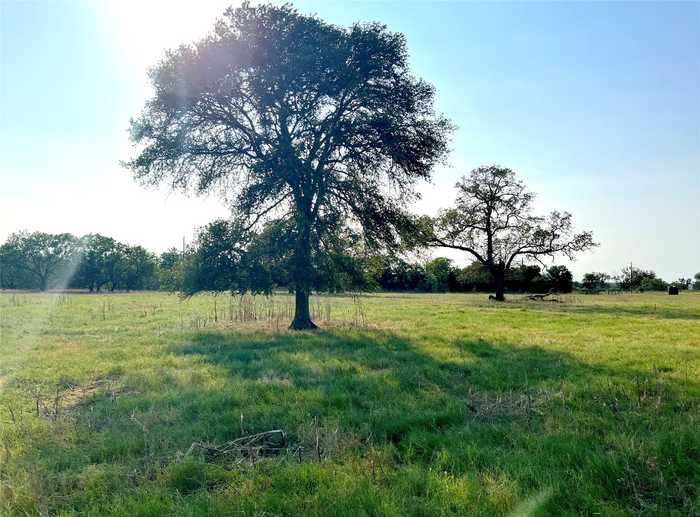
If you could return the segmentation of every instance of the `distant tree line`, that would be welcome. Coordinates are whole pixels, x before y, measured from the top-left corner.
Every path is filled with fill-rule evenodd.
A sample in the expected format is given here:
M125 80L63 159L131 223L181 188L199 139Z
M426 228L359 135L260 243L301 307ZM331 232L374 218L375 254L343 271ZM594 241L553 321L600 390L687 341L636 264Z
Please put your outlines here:
M310 283L314 291L334 292L353 290L418 291L423 292L486 292L495 290L496 281L487 266L477 261L464 268L456 267L449 258L440 257L427 261L410 261L395 253L389 252L379 253L370 251L363 246L360 236L348 231L332 239L327 239L313 252ZM204 291L270 292L277 288L287 288L292 292L295 286L291 270L293 264L291 255L281 243L287 233L278 223L268 225L261 233L246 237L241 236L241 227L232 222L220 220L210 224L201 231L189 257L183 280L183 291L189 294ZM520 265L512 267L506 274L505 285L510 292L571 292L573 285L572 273L564 266L554 266L544 269L537 265Z
M217 221L202 229L196 242L183 252L173 248L158 255L138 246L132 246L99 234L90 234L80 237L67 233L58 234L18 232L12 235L0 247L0 289L85 289L91 292L122 290L156 290L181 291L190 294L201 291L222 291L267 293L277 289L294 289L291 270L294 261L279 243L285 234L284 228L272 225L253 239L245 250L236 250L232 243L241 241L232 222ZM494 290L495 280L483 263L475 262L466 267L456 267L450 259L439 257L426 262L409 261L394 254L365 254L350 235L343 235L315 251L315 275L310 279L313 290L331 292L355 290L417 291L422 292L485 292ZM573 285L572 273L564 266L542 267L522 264L510 269L505 281L507 290L513 292L571 292Z
M653 270L645 270L640 268L636 268L631 265L623 269L618 275L610 275L606 273L594 272L584 274L582 281L576 286L582 290L594 292L612 289L616 289L624 291L635 291L639 292L652 291L665 291L671 286L676 287L680 290L686 290L692 288L695 290L700 290L700 273L695 274L694 279L688 278L680 278L675 281L667 282L657 276Z
M153 290L176 291L188 294L204 291L219 291L269 293L279 289L294 291L293 258L280 241L288 237L287 229L277 224L268 225L263 231L246 238L240 236L241 228L231 221L218 220L202 228L196 241L185 250L172 248L160 254L153 253L140 246L132 246L99 234L90 234L80 237L67 233L58 234L19 232L11 235L0 247L0 289L85 289L91 292L122 290ZM439 257L429 260L409 260L397 253L372 253L363 248L357 235L346 233L327 240L313 254L314 273L310 280L312 290L318 292L368 291L465 292L495 292L496 281L486 265L476 260L465 267L458 267L449 258ZM692 278L682 278L669 283L658 277L654 271L629 266L616 275L597 272L586 273L580 282L574 282L572 274L565 265L544 266L522 263L510 268L505 276L505 290L509 292L538 293L552 292L567 293L575 289L592 292L616 289L627 291L665 291L670 285L682 289L700 289L700 272Z
M485 265L476 261L463 268L455 266L450 259L442 257L436 258L424 264L411 263L399 258L390 259L383 257L374 259L372 278L380 289L391 291L456 292L493 292L496 287L496 281ZM546 268L535 265L521 264L510 269L505 275L505 289L510 292L543 292L554 291L564 293L571 292L573 287L573 276L566 266L556 265Z
M11 235L0 247L0 289L49 289L82 288L93 292L121 290L164 289L179 289L182 282L182 255L170 250L158 256L139 246L132 246L98 234L93 234L77 237L69 233L51 234L40 232L19 232Z

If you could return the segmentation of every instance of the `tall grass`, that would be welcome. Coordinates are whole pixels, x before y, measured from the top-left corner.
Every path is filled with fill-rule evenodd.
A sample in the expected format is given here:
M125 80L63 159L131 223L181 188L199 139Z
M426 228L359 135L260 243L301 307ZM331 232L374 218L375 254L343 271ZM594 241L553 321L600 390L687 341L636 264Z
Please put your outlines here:
M190 313L188 329L235 327L243 326L279 330L286 330L294 315L294 297L282 294L264 296L246 294L242 295L214 296L207 297L210 301L209 311ZM339 303L337 298L329 296L319 296L312 299L310 303L311 318L322 325L343 326L366 326L368 322L362 302L363 295L348 295L352 303L347 303L346 299Z

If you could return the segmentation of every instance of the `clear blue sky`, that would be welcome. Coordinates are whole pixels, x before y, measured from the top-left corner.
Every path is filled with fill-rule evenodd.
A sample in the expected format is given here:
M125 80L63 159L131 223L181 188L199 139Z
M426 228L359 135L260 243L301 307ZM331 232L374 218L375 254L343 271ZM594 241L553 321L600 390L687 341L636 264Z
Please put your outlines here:
M421 187L425 198L413 209L430 214L451 201L453 183L468 170L481 164L497 162L517 170L536 193L541 211L557 208L571 211L579 229L591 229L602 247L569 265L577 276L592 270L615 272L628 263L655 270L668 280L700 272L700 3L565 3L341 2L297 2L298 7L337 24L377 20L406 35L415 73L436 85L438 108L457 124L449 167L436 170L433 185ZM136 116L149 92L144 70L167 48L202 36L228 2L107 2L68 0L22 2L0 0L0 240L19 229L77 233L98 232L160 251L192 236L193 228L227 212L218 198L191 199L164 191L142 189L117 162L130 154L126 130L130 116ZM447 254L461 263L466 256Z

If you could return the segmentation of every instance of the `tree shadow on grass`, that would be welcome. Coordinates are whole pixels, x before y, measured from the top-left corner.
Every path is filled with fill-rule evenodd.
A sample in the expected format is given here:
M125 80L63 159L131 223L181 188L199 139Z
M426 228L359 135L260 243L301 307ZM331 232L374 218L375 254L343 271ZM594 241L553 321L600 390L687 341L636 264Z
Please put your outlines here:
M573 314L592 315L626 317L630 316L645 317L649 317L657 319L673 319L700 320L700 312L694 307L677 307L659 306L655 304L637 305L625 306L620 304L616 305L609 305L595 304L585 305L574 303L562 303L558 304L538 301L527 302L518 300L518 304L528 310L551 311Z
M235 415L241 414L255 431L280 427L291 429L312 418L331 419L354 431L397 442L403 434L413 430L435 431L448 426L465 424L466 403L476 394L483 393L554 389L564 381L571 381L602 372L562 352L548 351L536 346L521 347L497 345L481 340L464 340L453 343L444 342L429 352L405 337L387 331L320 331L300 334L286 333L281 334L204 332L191 335L169 348L169 352L212 367L225 378L231 390L231 404L237 407ZM203 411L217 413L226 408L211 407Z
M216 422L228 422L210 437L219 440L235 438L240 434L239 418L243 415L245 430L252 432L282 428L293 434L295 429L316 419L333 422L350 432L397 445L408 433L439 433L446 428L494 424L491 420L474 420L469 409L476 398L530 395L534 393L556 394L559 400L563 399L562 387L566 385L570 395L584 397L579 410L599 411L608 397L619 401L623 396L631 405L639 398L658 394L658 379L649 372L583 363L570 354L538 347L491 343L484 340L431 341L432 348L391 331L324 331L296 334L206 332L193 334L170 346L169 352L212 368L223 381L221 391L213 397L198 393L199 415L213 415ZM533 426L533 422L513 418L508 424ZM680 391L684 389L670 381L663 389ZM191 391L200 388L180 384L176 390ZM545 404L556 405L555 397L546 396ZM612 388L624 384L624 389Z
M535 346L522 346L467 339L418 341L389 331L331 330L308 333L236 332L212 331L181 334L157 356L156 366L132 371L122 380L131 388L122 396L96 393L77 408L64 436L59 421L53 431L34 441L21 459L25 465L41 466L41 497L57 501L49 510L61 510L64 500L78 508L82 504L78 487L91 465L104 465L116 481L109 490L122 491L126 471L138 473L129 491L159 478L193 442L221 443L251 433L275 429L285 429L292 442L313 450L313 428L322 427L321 447L323 456L340 463L349 453L357 461L374 446L391 451L389 463L398 468L416 468L425 473L434 468L453 469L454 473L503 471L505 478L516 479L526 491L542 489L540 478L554 468L562 475L576 470L598 445L596 437L579 437L571 430L561 429L547 437L538 415L525 414L512 405L534 394L557 391L565 382L581 390L605 377L631 379L640 372L593 367L564 352L551 351ZM589 413L612 434L620 421L617 416ZM556 412L558 401L548 398L540 408ZM486 407L484 394L496 401L496 408ZM572 501L571 509L585 508L586 501ZM106 489L99 494L108 500L112 493ZM639 417L634 414L631 427L638 426ZM573 411L589 412L589 407L579 407ZM662 490L654 485L650 497ZM569 421L572 414L566 413L560 420ZM604 479L594 481L604 487ZM565 499L567 490L558 491Z
M438 434L449 428L464 426L468 418L467 402L477 393L540 388L585 374L589 370L566 354L533 347L510 348L481 341L443 342L430 352L405 337L388 331L343 330L294 333L208 331L182 334L149 366L127 372L115 387L104 383L71 408L63 407L57 421L48 413L45 422L56 429L33 443L27 461L55 463L68 470L91 464L134 462L141 466L171 461L195 442L221 443L246 434L283 428L294 442L304 441L303 431L316 424L340 429L357 440L398 446L408 434Z

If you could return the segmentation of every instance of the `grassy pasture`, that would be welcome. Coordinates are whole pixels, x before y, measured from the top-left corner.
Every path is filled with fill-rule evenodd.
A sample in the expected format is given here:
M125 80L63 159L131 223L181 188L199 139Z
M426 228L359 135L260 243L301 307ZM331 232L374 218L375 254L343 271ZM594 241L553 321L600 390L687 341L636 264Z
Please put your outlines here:
M287 333L292 299L278 294L273 300L203 296L187 300L161 293L52 295L0 293L0 515L502 515L700 515L700 293L578 296L566 296L561 303L532 302L513 296L505 305L487 301L484 295L392 295L314 297L313 312L325 329L315 333ZM287 450L270 458L242 453L218 459L185 453L193 442L221 444L242 435L282 428L290 438Z

